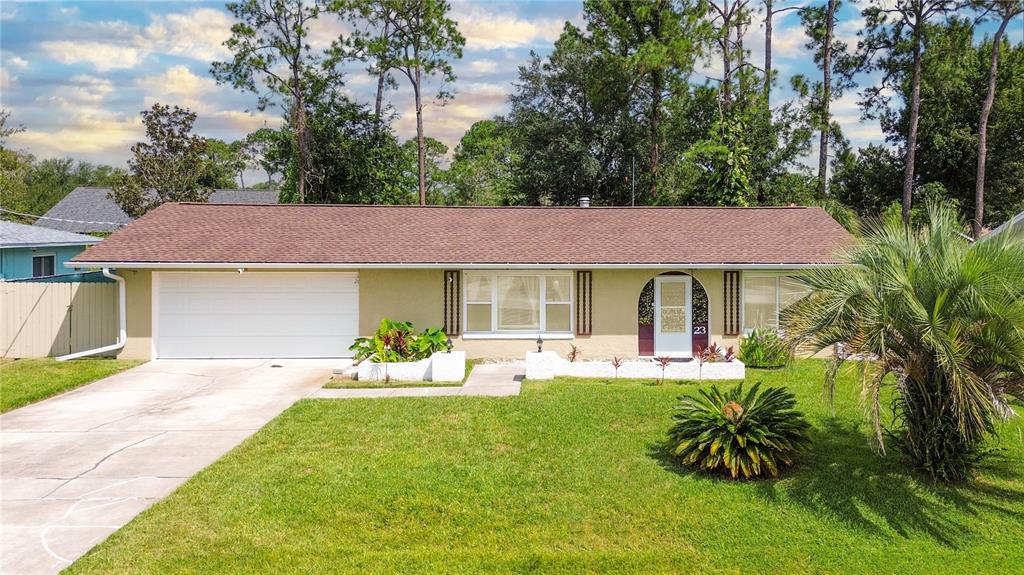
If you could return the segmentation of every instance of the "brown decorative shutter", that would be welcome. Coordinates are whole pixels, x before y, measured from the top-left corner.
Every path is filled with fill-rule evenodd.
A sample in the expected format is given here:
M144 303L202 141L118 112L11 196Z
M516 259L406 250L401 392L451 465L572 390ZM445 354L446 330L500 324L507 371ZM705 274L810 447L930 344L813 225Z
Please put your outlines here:
M443 323L445 335L458 335L461 331L461 272L457 270L446 270L444 273L444 319Z
M740 271L724 271L724 335L731 336L739 335L741 329L740 320Z
M576 271L576 334L581 335L591 335L592 331L592 271Z

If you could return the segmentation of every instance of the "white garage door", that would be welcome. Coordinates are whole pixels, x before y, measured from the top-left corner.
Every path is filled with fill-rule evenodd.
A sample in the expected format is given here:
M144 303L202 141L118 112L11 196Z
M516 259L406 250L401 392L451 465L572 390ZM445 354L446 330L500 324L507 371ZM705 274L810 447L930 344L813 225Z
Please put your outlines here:
M349 347L358 334L358 282L356 273L247 273L188 273L162 272L154 274L156 355L162 358L336 357L351 357Z

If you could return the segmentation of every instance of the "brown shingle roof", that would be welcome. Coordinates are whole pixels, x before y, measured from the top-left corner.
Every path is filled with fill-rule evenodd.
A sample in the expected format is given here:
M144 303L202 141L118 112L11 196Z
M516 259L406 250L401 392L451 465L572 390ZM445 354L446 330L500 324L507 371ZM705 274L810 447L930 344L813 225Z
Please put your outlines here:
M73 259L79 263L297 263L336 264L806 264L835 262L834 251L853 238L821 208L691 208L657 207L619 208L352 206L330 205L246 205L164 204Z

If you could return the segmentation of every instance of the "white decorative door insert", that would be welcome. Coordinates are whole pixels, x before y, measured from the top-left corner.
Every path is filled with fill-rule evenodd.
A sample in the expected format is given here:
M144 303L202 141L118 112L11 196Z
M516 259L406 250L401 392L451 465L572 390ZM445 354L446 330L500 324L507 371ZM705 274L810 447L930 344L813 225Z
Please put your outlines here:
M692 357L692 277L683 275L678 276L660 276L655 279L655 329L654 344L656 356L683 357Z

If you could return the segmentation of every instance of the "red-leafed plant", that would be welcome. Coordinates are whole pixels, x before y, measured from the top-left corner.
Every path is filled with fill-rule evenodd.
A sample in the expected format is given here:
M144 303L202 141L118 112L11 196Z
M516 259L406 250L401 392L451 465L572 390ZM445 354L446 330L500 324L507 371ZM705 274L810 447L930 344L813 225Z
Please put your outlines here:
M614 369L615 373L615 379L618 380L618 371L623 363L622 359L618 357L613 357L611 363Z
M582 356L582 349L581 349L574 345L570 344L570 350L567 357L570 362L574 362Z
M656 362L660 365L662 372L660 384L664 384L666 368L672 363L673 359L667 356L660 356L654 358Z

